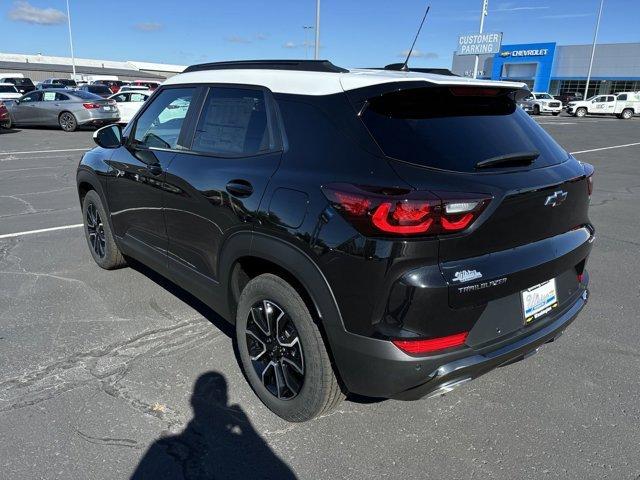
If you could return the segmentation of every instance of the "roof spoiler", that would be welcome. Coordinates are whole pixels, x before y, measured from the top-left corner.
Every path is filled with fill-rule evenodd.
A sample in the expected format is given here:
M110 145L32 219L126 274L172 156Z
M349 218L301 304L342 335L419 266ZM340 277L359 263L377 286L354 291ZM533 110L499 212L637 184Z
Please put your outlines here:
M444 68L420 68L410 67L406 69L403 69L404 63L393 63L386 66L382 68L375 68L378 69L393 71L404 71L426 73L443 75L452 76L458 76L448 69Z

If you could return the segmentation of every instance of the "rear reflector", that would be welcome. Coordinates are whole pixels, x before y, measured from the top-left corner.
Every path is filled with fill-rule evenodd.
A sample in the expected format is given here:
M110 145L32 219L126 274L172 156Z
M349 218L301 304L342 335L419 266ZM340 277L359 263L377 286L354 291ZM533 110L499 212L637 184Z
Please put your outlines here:
M450 348L460 346L464 344L468 335L468 331L448 336L429 339L409 340L393 340L392 343L402 351L410 355L416 355L429 354Z

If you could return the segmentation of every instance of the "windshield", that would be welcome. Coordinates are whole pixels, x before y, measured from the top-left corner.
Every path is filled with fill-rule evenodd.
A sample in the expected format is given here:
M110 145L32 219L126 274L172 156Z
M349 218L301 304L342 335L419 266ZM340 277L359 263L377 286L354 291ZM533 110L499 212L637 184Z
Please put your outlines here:
M93 93L88 92L83 90L74 90L69 92L70 93L76 97L86 100L102 100L102 97Z
M7 85L0 85L0 93L17 93L17 91L15 87Z
M518 107L508 91L496 89L476 89L465 87L433 87L396 91L372 98L360 117L376 141L387 156L427 167L464 172L473 172L477 163L490 158L522 152L541 152L532 168L542 167L559 163L567 157L566 153L530 116Z
M89 92L94 93L106 93L110 94L112 93L108 87L103 85L89 85L87 88Z

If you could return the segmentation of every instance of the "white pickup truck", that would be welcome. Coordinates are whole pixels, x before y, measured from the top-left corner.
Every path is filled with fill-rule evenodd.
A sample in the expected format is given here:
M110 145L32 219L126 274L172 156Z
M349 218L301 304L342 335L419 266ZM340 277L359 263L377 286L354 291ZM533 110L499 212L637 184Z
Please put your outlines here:
M640 92L622 92L615 95L611 94L607 95L596 95L586 100L569 102L567 106L567 113L577 117L583 117L588 114L609 115L614 115L622 119L630 119L636 114L640 114Z

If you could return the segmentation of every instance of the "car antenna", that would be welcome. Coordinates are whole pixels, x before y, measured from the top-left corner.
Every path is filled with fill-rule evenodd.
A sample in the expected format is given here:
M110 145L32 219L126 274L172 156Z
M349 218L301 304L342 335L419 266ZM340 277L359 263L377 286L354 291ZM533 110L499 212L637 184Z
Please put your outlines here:
M428 5L425 12L418 30L416 34L413 42L405 60L400 69L402 71L409 71L408 64L408 63L416 42L423 26L426 19L428 13L430 9L430 5Z

